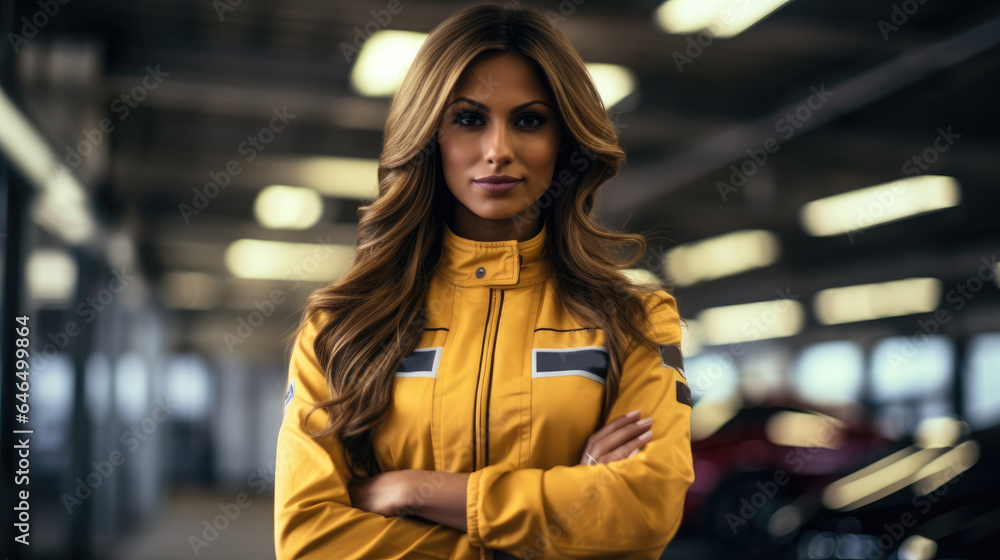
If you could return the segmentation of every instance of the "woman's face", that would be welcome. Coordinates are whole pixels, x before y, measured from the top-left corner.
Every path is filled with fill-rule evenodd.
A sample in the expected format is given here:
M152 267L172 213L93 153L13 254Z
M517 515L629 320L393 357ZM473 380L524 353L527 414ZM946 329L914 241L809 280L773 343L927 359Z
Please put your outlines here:
M555 103L529 59L513 53L505 52L477 61L466 68L452 93L440 124L438 134L445 181L456 200L454 221L458 235L475 239L528 239L537 231L539 211L530 207L545 193L553 177L561 130Z

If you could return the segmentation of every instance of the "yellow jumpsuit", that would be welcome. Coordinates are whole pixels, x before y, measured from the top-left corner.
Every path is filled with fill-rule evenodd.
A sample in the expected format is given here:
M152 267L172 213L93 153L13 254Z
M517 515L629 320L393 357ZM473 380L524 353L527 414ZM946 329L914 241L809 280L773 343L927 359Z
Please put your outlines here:
M312 346L320 317L314 317L298 335L291 355L283 421L278 436L275 487L275 546L277 559L397 559L586 558L657 559L679 527L685 495L694 478L690 441L691 398L679 352L681 333L675 299L663 290L644 297L658 351L634 343L625 357L618 398L608 416L608 422L636 408L652 419L652 439L630 458L606 464L578 465L589 436L599 429L608 358L603 330L576 322L556 297L555 279L544 254L545 229L528 241L482 242L461 238L444 225L442 256L425 300L429 321L416 350L404 359L395 376L391 408L374 444L382 470L418 469L445 472L471 472L467 488L467 533L446 526L406 517L386 517L352 507L347 488L350 480L340 441L314 441L305 429L309 403L328 397L324 375ZM314 433L326 422L322 408L307 420ZM434 492L434 477L430 477L420 492Z

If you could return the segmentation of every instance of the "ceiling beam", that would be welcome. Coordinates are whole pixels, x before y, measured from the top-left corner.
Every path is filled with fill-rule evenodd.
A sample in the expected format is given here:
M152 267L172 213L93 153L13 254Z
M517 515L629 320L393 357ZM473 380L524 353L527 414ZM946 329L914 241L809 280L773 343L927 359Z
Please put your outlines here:
M809 93L801 99L752 121L734 125L685 151L657 163L636 167L619 178L614 197L606 197L602 202L602 214L609 223L621 226L633 209L640 208L712 171L748 158L747 149L760 149L767 139L773 138L780 149L781 138L790 130L789 140L895 92L933 73L949 67L1000 44L1000 18L994 18L973 28L927 46L905 52L890 62L876 66L855 76L824 88L824 83L806 85ZM795 115L797 110L809 115L797 128L787 128L791 122L786 115ZM831 93L819 107L817 92L824 90Z

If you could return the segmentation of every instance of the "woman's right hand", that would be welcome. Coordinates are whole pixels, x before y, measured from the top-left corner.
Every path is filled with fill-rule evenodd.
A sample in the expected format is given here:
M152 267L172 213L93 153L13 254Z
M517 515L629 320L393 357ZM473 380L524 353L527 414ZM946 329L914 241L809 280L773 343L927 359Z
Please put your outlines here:
M652 433L651 429L652 419L648 418L638 420L640 411L634 411L618 417L590 436L579 464L584 465L590 465L594 464L587 455L588 454L599 463L609 463L629 457L651 439Z

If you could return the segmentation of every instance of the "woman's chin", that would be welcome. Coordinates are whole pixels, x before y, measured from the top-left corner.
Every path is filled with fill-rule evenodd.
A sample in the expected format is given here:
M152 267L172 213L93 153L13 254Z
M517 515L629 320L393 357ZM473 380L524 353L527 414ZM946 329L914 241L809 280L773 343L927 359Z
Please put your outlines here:
M489 204L477 207L471 211L477 216L485 220L502 221L507 221L512 220L516 216L524 211L524 207L514 207L510 205L505 205Z

